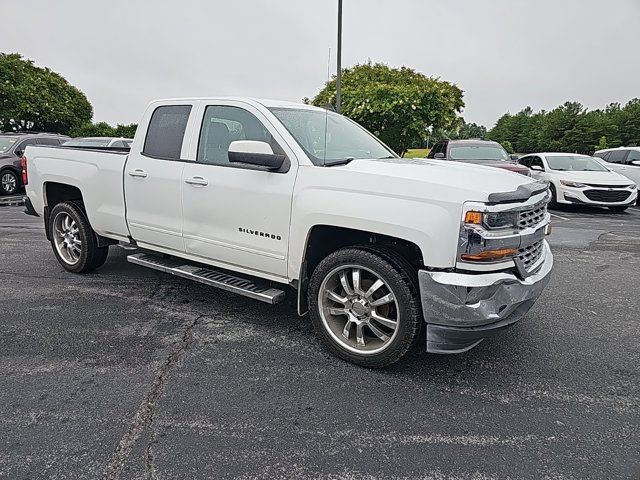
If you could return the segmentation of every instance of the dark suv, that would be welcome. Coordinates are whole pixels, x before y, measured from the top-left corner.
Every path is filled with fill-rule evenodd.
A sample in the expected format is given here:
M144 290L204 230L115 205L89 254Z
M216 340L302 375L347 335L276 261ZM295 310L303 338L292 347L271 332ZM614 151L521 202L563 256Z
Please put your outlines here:
M38 133L0 133L0 195L10 195L14 194L22 187L20 159L25 149L28 145L59 145L70 139L70 137L56 134Z
M497 142L474 139L472 140L444 140L436 143L430 151L427 158L447 160L462 162L495 167L530 176L530 169L516 163L518 156L514 155L509 155L501 145Z

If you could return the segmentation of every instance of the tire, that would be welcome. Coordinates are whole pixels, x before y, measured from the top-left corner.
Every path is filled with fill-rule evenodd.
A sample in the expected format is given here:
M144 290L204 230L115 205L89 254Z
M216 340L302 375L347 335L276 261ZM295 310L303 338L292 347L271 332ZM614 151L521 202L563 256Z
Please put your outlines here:
M551 192L551 198L548 204L548 208L553 208L553 209L557 208L558 205L557 200L557 194L555 186L552 184L550 184L549 188Z
M627 210L628 206L611 206L609 207L608 207L612 212L617 213L621 213Z
M337 251L329 255L318 264L311 277L308 292L309 311L314 329L322 344L333 354L342 359L361 366L372 368L381 368L389 366L404 357L417 343L423 323L415 273L406 261L392 252L368 247L349 247ZM344 286L341 276L344 272L348 290ZM359 272L357 276L360 287L356 285L355 269ZM379 286L371 292L373 285Z
M19 190L20 186L20 180L17 174L11 170L3 170L0 174L0 194L5 195L13 195Z
M59 263L68 271L75 273L88 273L103 265L108 255L108 246L99 247L97 237L90 225L83 208L80 202L71 201L57 204L51 212L49 219L49 229L53 251Z

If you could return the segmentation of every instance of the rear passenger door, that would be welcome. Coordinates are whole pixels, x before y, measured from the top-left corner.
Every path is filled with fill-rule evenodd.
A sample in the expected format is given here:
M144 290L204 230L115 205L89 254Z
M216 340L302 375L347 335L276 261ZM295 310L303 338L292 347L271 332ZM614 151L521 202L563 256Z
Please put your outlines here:
M622 164L617 171L619 173L632 180L638 185L640 185L640 166L633 162L640 162L640 151L636 150L629 150L628 154L626 158L626 162L623 166Z
M184 252L184 243L182 237L182 173L186 162L182 153L185 134L192 106L184 104L157 106L146 121L142 123L147 125L143 146L130 153L125 167L124 178L124 185L128 224L131 235L141 247L148 246L178 252Z
M262 274L267 273L277 277L285 277L287 273L287 259L291 204L297 164L292 152L264 114L254 106L240 102L201 105L199 136L192 146L197 161L185 165L183 173L183 233L186 253L202 258L207 263L252 273ZM250 140L268 143L274 152L286 155L285 166L278 171L268 171L260 167L229 162L228 153L230 143L237 140Z

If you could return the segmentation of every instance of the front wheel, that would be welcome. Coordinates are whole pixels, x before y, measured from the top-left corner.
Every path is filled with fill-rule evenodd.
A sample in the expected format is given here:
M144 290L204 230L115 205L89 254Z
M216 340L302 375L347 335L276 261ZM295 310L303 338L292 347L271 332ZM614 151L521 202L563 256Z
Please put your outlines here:
M9 170L6 170L0 173L0 192L5 195L12 195L16 193L20 186L19 182L18 177L15 173Z
M612 212L617 213L621 213L625 211L629 207L625 206L612 206L608 207Z
M557 208L558 205L557 200L557 192L555 186L551 183L549 187L551 193L551 197L549 202L548 204L548 208Z
M308 299L313 326L321 341L329 351L341 358L356 364L373 368L386 367L401 359L417 341L422 324L420 303L415 281L408 265L399 257L389 252L370 250L366 248L345 248L328 255L314 270L309 284Z
M101 266L106 260L108 253L108 246L99 247L95 233L92 229L86 216L79 202L64 202L56 205L51 212L49 223L49 229L53 251L58 261L66 270L76 273L87 273Z

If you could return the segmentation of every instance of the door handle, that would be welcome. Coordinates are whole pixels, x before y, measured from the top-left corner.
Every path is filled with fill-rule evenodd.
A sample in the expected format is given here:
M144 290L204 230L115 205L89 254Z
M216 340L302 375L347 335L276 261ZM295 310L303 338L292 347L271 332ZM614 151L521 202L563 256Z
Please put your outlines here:
M185 183L192 185L203 186L207 186L209 181L204 178L199 176L194 176L196 177L189 177L185 179Z
M146 178L147 176L147 172L141 169L133 169L135 170L130 170L127 174L131 176L134 177Z

